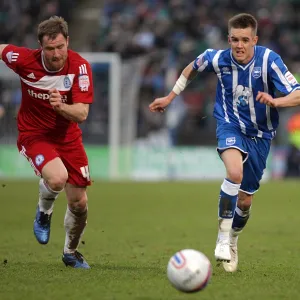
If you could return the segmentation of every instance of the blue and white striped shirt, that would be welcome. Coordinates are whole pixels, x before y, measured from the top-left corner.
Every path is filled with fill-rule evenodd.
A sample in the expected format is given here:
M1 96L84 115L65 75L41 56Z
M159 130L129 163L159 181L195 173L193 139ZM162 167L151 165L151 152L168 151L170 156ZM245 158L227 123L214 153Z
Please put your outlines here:
M223 50L219 50L209 49L197 57L193 64L194 69L200 72L215 72L218 78L218 82L216 94L216 100L214 108L214 116L218 122L226 122L231 123L239 127L242 133L252 136L271 139L275 136L279 121L279 116L276 108L272 108L256 101L258 91L269 93L274 98L276 89L285 95L289 94L295 90L300 89L300 86L295 78L289 71L279 55L267 48L260 46L256 46L253 58L247 65L242 65L237 62L232 55L231 49Z

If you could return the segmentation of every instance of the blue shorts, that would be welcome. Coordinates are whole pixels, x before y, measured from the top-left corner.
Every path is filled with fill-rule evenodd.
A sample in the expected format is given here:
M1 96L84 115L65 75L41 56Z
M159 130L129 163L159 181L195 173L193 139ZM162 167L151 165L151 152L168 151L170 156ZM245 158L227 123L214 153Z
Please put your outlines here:
M240 150L243 155L244 159L243 172L243 177L240 189L241 190L249 194L253 194L259 189L260 185L259 183L262 177L266 164L267 159L270 149L271 144L271 140L260 138L248 136L244 134L237 128L233 126L229 123L225 123L217 125L217 133L218 145L217 150L219 154L220 154L227 149L234 148Z

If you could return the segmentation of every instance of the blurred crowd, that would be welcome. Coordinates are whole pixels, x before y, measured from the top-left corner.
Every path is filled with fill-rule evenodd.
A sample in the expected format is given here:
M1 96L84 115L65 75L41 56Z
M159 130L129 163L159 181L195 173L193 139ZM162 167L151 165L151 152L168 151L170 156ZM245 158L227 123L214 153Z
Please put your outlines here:
M196 145L215 144L215 124L212 114L216 79L214 74L200 74L165 114L151 114L148 109L149 103L155 98L167 94L173 86L178 76L184 67L207 48L222 49L227 48L227 20L236 13L245 12L253 14L259 21L259 44L269 47L280 54L290 70L297 76L300 72L300 0L141 0L101 0L102 6L97 34L89 37L90 50L96 52L119 52L124 62L129 62L143 56L146 62L140 72L137 135L145 138L152 132L159 131L163 128L168 128L171 143L177 145ZM77 20L72 19L71 11L80 0L1 0L0 5L0 43L10 43L36 48L36 25L42 20L52 15L61 15L71 24ZM95 85L100 94L99 99L108 98L105 86L108 82L107 70L101 69L99 77L102 84ZM4 109L9 97L3 91L7 85L2 83L3 88L0 100L0 123L5 115ZM94 111L93 118L107 123L108 104L104 102L101 106L104 111L101 116ZM99 126L91 121L87 126L96 132ZM279 138L285 138L285 134L279 134ZM14 100L20 94L15 93Z
M37 45L37 38L36 36L37 24L53 15L62 15L68 22L70 19L70 8L76 5L77 0L63 0L61 1L57 0L0 0L0 43L10 43L36 49Z
M142 73L141 80L139 122L139 136L145 136L151 130L159 129L166 124L171 126L171 136L174 144L209 144L214 143L214 133L215 123L212 117L212 102L214 98L216 79L214 75L200 74L196 80L177 101L182 102L172 109L171 116L165 115L157 117L150 116L147 107L154 98L165 95L172 87L177 77L185 66L201 53L208 48L223 49L228 47L227 38L227 25L228 19L237 13L246 12L253 14L258 20L259 26L259 44L266 46L279 53L289 68L295 75L300 74L300 20L298 16L300 12L300 0L194 0L106 0L100 20L99 36L91 38L92 51L119 52L124 60L129 60L138 56L148 56L148 64Z
M300 9L300 0L257 0L251 1L243 0L135 0L106 0L100 20L99 38L92 40L94 51L109 51L121 53L123 58L128 58L166 48L169 52L169 63L181 67L207 48L221 49L227 46L227 20L236 13L245 12L252 13L259 21L259 39L260 43L280 53L285 60L289 62L299 61L299 45L298 47L300 20L298 16Z

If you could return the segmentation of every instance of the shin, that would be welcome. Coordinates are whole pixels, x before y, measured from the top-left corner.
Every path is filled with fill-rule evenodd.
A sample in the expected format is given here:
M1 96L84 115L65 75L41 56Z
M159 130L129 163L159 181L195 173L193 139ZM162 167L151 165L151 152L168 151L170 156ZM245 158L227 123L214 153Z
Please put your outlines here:
M87 223L87 215L88 211L87 200L86 188L78 187L68 184L67 183L66 188L65 187L68 200L68 205L65 216L64 223L66 234L64 250L64 253L72 253L76 251L78 247L79 243L84 231L85 227Z
M234 232L241 232L246 225L248 221L250 216L251 208L253 197L253 195L244 193L245 192L240 191L238 197L238 201L234 216L233 222L232 224L232 228Z
M233 218L236 206L238 193L242 179L243 173L243 166L242 155L240 151L236 149L228 149L221 154L222 159L227 171L227 178L222 182L221 189L219 199L219 225L218 240L229 239L229 233L232 226Z

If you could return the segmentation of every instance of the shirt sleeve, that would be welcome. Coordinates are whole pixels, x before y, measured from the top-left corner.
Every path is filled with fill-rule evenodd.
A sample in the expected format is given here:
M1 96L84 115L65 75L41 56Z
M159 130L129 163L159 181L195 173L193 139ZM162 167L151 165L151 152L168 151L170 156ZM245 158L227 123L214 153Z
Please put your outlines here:
M213 58L217 52L216 50L212 49L207 49L207 50L198 56L195 60L193 66L194 70L198 71L199 72L204 72L202 71L210 72L214 71L213 65L212 62Z
M2 59L5 64L16 73L19 74L19 70L21 69L29 55L31 54L32 50L24 47L19 47L9 44L3 49L2 54Z
M91 67L89 63L85 61L80 65L79 65L77 74L75 76L74 83L72 89L72 97L73 103L85 103L89 104L93 102L94 91L93 90L93 83Z
M269 68L269 73L271 82L273 83L277 90L285 95L289 94L295 90L299 90L300 86L296 79L283 62L280 56L276 55L275 59L271 62L271 64Z

